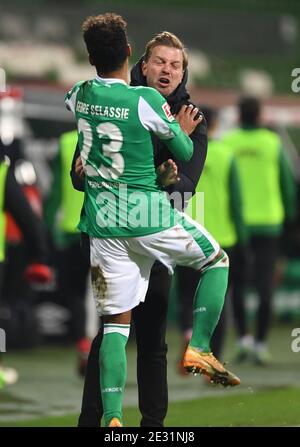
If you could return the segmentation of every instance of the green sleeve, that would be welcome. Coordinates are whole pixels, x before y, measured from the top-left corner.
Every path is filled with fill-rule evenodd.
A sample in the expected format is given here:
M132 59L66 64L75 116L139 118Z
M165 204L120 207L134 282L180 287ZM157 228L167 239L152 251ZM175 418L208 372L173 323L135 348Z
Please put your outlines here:
M248 242L248 234L246 226L243 219L242 210L242 200L240 190L240 184L238 171L236 163L233 158L230 169L229 183L230 197L230 205L231 215L234 222L238 238L238 242L244 245Z
M181 161L188 161L192 158L194 148L192 140L182 131L183 132L178 133L175 137L169 140L164 141L164 142L170 151L174 156L177 159Z
M81 86L84 82L85 81L79 81L69 90L65 96L65 104L67 109L71 111L75 114L75 110L76 100L77 94Z
M279 161L280 169L280 182L281 194L285 211L285 216L288 221L292 221L295 219L297 210L297 191L295 179L289 165L283 150L281 150L280 155Z
M194 148L192 140L185 133L171 113L170 108L164 97L153 88L144 87L136 91L140 94L138 105L138 112L140 121L145 129L155 134L159 139L163 141L174 156L176 158L181 161L188 161L192 157Z

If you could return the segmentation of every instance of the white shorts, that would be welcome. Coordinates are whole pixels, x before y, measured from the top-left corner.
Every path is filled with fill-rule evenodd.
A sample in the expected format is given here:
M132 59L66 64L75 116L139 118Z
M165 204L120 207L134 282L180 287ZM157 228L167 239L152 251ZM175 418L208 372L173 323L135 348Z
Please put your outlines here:
M209 233L199 224L185 214L182 222L171 228L147 236L127 238L109 238L105 239L95 238L90 238L92 283L94 297L99 315L113 315L125 312L132 309L145 300L151 269L155 260L159 261L167 267L171 275L176 265L185 266L200 270L216 256L220 249L219 245Z

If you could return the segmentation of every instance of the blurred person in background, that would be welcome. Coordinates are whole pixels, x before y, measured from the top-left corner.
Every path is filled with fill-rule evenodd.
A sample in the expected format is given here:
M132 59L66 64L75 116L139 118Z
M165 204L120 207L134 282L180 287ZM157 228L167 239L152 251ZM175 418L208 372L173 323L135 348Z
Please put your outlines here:
M3 292L2 288L3 284L5 264L5 226L6 224L5 211L10 213L21 230L26 245L26 261L25 270L22 271L22 277L15 280L23 279L29 283L33 284L40 283L48 283L52 281L52 274L49 268L46 264L48 260L48 252L45 229L41 220L33 211L28 202L20 186L16 180L13 171L9 166L9 160L0 153L0 302L3 297ZM0 387L6 384L11 384L17 381L18 375L16 371L12 368L8 368L3 365L3 355L0 356Z
M139 399L139 408L142 416L141 426L156 427L163 427L168 405L166 328L167 322L168 300L171 282L171 278L166 267L159 262L155 262L151 272L147 294L144 302L133 310L133 319L135 327L137 346L137 375ZM166 31L157 35L147 43L145 53L131 71L131 86L149 86L155 88L166 98L172 113L176 115L185 105L192 104L186 86L188 75L187 67L188 63L187 54L181 41L173 34ZM92 344L85 380L81 412L78 426L98 426L103 413L99 381L99 352L102 336L102 330L100 329ZM183 197L183 193L193 194L202 171L206 156L207 148L207 132L204 118L189 137L193 140L194 151L191 160L187 162L175 160L178 166L178 175L180 179L177 183L165 188L170 193L178 191ZM163 142L153 135L154 157L155 166L159 167L166 160L173 157ZM75 173L75 163L79 155L78 146L74 156L71 176L74 187L83 191L83 180Z
M45 263L49 261L45 229L41 219L42 210L41 199L36 183L35 171L31 162L27 160L23 152L24 122L22 104L23 92L20 88L7 86L6 90L0 94L0 170L1 174L0 195L0 246L0 301L1 311L0 316L1 326L6 332L6 340L9 347L29 347L36 341L38 330L32 306L35 295L32 285L39 283L49 283L52 279L52 273ZM1 362L0 371L0 381L2 385L15 382L18 376L15 369L4 367ZM4 359L2 355L0 362Z
M196 187L196 194L190 201L186 211L193 219L197 221L197 217L196 206L202 203L196 200L198 192L204 194L204 226L221 245L228 254L230 262L228 291L233 295L240 294L239 288L245 271L245 255L247 239L247 233L243 220L239 178L236 164L232 153L224 142L216 139L215 135L218 127L218 113L215 108L202 105L201 109L206 119L208 132L208 152L204 168L200 179ZM189 268L177 266L176 271L177 275L179 322L183 335L183 347L184 351L191 337L192 329L192 317L193 299L200 276L199 272ZM226 302L211 341L212 352L219 358L221 353L225 336L226 322ZM178 373L185 374L181 355L178 364Z
M84 197L83 193L75 190L72 184L69 173L79 133L75 130L61 134L59 141L59 149L52 166L53 179L46 205L45 218L53 240L57 254L58 282L58 291L60 299L70 313L69 334L69 341L76 343L78 358L78 374L84 377L90 346L90 341L86 334L86 309L85 302L87 290L87 284L89 273L89 261L82 251L80 241L80 233L77 227L80 217Z
M241 361L249 357L253 358L258 365L266 365L270 363L271 358L267 343L267 338L270 325L274 278L274 272L279 246L279 242L285 219L290 222L296 215L296 185L278 135L273 131L261 126L261 105L258 99L251 97L242 97L239 103L239 112L240 128L231 131L225 136L223 141L233 151L240 179L243 217L249 236L249 244L248 257L251 263L251 276L254 287L258 295L258 305L254 340L250 334L246 323L245 300L246 282L240 284L239 293L233 295L233 301L234 319L239 339L237 359Z
M6 215L6 259L4 273L4 280L2 288L3 299L7 302L8 310L10 314L9 321L9 346L20 348L32 346L38 341L38 329L37 320L33 308L33 304L37 297L37 293L24 278L23 274L27 261L27 251L22 232L11 213L7 210ZM16 180L35 214L41 219L43 210L41 194L39 190L35 168L26 155L24 149L24 141L26 134L26 127L23 110L23 91L20 87L9 87L0 95L0 149L2 156L6 156L10 164L10 168L13 172Z

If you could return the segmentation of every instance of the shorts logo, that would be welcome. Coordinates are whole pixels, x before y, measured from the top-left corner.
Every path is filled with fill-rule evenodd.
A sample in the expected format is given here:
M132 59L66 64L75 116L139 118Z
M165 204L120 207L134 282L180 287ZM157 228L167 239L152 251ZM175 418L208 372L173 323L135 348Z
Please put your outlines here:
M175 119L174 118L172 114L168 103L166 101L162 106L162 108L168 120L171 122Z

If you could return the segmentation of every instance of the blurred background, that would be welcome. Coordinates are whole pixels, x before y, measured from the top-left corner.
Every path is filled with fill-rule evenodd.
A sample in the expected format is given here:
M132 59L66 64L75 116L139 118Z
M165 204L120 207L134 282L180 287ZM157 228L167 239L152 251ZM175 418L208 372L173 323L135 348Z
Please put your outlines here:
M268 365L258 365L250 361L240 363L236 368L244 383L236 390L224 390L209 386L199 378L183 377L178 372L178 360L184 339L179 327L178 293L177 278L175 274L170 297L168 343L170 406L167 424L175 426L215 426L296 425L300 423L296 401L300 396L300 353L292 350L293 330L300 327L300 230L299 207L300 155L300 82L300 23L300 3L296 0L209 0L161 1L129 0L125 1L62 0L58 3L45 0L33 0L29 3L19 0L2 0L0 7L0 149L2 154L8 156L17 180L35 212L43 216L51 250L51 280L41 285L23 280L23 272L27 264L26 239L11 215L7 217L6 254L0 304L0 327L6 330L6 353L0 354L4 364L16 372L7 385L0 377L0 425L68 425L75 425L82 392L82 376L90 339L97 332L97 324L88 279L88 270L84 262L68 271L68 275L81 278L77 288L85 298L77 307L66 296L70 285L59 282L65 267L65 250L79 235L65 236L63 227L56 224L59 214L59 191L55 190L56 163L61 135L75 128L73 117L64 107L64 94L78 80L92 78L94 73L87 60L80 29L82 21L88 15L112 11L122 14L128 23L129 39L133 49L132 65L143 55L145 45L156 33L166 30L173 32L184 42L189 54L189 92L194 103L218 108L219 118L216 134L221 139L238 124L238 102L241 95L256 96L262 103L262 125L270 128L279 135L296 190L292 221L284 221L274 276L275 291L272 302L272 319L268 349L272 357ZM132 342L129 346L129 374L125 403L128 408L128 425L138 425L135 371L135 346ZM222 358L232 363L236 359L237 337L230 304ZM249 280L246 299L246 316L250 327L254 324L258 303L257 296ZM76 317L84 310L86 315L84 328L78 326ZM78 252L69 252L67 256L78 258ZM182 410L193 412L182 419Z

